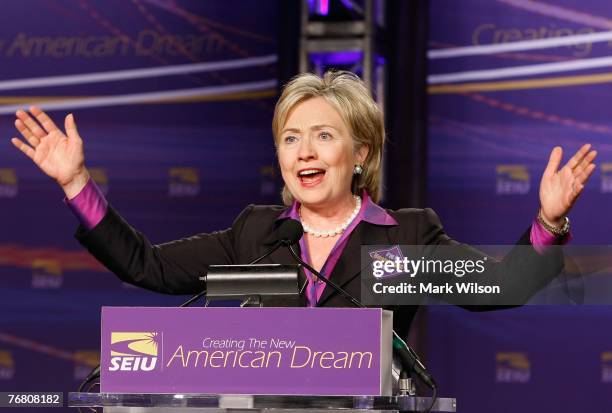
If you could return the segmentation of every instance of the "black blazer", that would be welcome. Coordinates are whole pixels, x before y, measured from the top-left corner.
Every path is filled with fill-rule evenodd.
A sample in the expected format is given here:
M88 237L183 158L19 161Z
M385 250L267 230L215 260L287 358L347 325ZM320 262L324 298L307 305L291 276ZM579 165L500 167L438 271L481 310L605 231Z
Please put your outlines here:
M280 206L262 206L250 205L243 210L229 229L208 234L204 233L158 245L152 245L144 235L133 228L109 205L107 213L98 225L89 231L80 225L75 235L78 240L94 257L125 282L158 292L172 294L194 294L200 292L202 285L198 278L206 273L210 264L246 264L264 254L268 247L263 244L272 234L280 222L276 219L287 208ZM354 297L360 297L361 279L360 245L387 245L404 244L411 245L450 244L461 245L447 237L435 212L430 209L403 209L395 211L387 211L400 224L393 226L380 226L361 221L351 234L348 242L330 277L334 281ZM418 306L398 306L390 308L394 311L394 325L398 334L406 334ZM352 305L327 286L317 306L332 307L344 307ZM537 284L534 288L540 288L562 269L562 261L555 257L552 273L529 278L529 282ZM268 263L293 264L293 260L286 248L281 248L261 262ZM529 229L519 240L518 244L529 244ZM537 261L545 259L534 251L530 258ZM511 252L504 260L506 264L514 262ZM465 246L471 253L482 256L482 253Z

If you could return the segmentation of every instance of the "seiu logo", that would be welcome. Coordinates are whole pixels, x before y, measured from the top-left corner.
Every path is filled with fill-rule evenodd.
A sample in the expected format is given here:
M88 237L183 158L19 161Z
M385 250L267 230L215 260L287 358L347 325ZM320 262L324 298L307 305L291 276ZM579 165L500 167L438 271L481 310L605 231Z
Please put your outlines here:
M268 165L260 168L260 175L261 179L260 192L263 195L271 195L277 193L276 176L275 167L272 165Z
M61 264L57 259L37 258L32 261L32 288L43 289L57 289L61 287L63 282L62 269Z
M74 372L73 377L77 380L81 380L81 381L87 377L94 367L100 364L100 355L98 351L81 350L83 351L75 351L74 354Z
M530 189L530 177L526 166L522 165L498 165L496 169L497 177L496 194L527 194Z
M600 168L601 174L601 189L600 187L602 193L612 193L612 163L602 163Z
M88 168L91 177L94 181L100 190L104 195L108 194L109 187L108 178L105 169L101 168Z
M604 383L612 383L612 351L601 352L601 381Z
M15 371L15 365L11 351L4 350L0 350L0 380L10 380L13 378Z
M13 198L17 196L18 190L18 186L17 177L16 173L14 169L8 169L4 168L0 170L0 198Z
M194 196L198 195L200 191L199 178L198 172L196 168L184 167L169 168L169 195L174 197L189 196Z
M513 383L527 383L530 379L530 362L527 354L520 352L500 352L496 354L496 382Z
M111 355L109 371L150 371L154 370L157 364L158 346L158 340L159 336L157 332L111 332Z

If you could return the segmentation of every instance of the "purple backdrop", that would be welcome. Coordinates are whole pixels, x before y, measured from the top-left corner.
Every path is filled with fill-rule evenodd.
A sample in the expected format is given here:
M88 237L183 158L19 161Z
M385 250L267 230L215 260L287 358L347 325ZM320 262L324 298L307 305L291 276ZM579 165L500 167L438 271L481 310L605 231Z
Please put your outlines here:
M247 58L273 56L276 52L277 1L234 0L197 2L182 0L29 0L3 5L0 22L0 135L5 137L5 149L0 152L0 274L3 278L0 326L0 390L72 391L99 358L99 306L125 305L162 306L179 304L183 298L157 295L125 286L91 259L70 235L77 224L62 203L60 190L7 142L14 134L12 110L17 106L43 99L66 107L50 112L56 120L73 111L85 141L88 164L113 205L134 225L156 242L228 226L246 203L278 203L278 187L270 128L276 73L275 62L253 65ZM440 215L450 235L465 242L488 244L513 242L529 224L537 210L537 186L550 149L559 143L572 152L585 140L594 143L600 152L599 167L571 217L576 243L606 243L611 224L605 219L612 185L609 138L611 130L605 66L589 69L475 81L493 85L460 89L430 89L429 203ZM612 335L607 328L612 318L609 308L526 308L480 315L449 307L429 309L428 360L445 396L457 396L461 411L601 411L610 406L609 389L612 378ZM551 0L545 3L522 0L431 0L431 49L578 35L608 30L611 8L607 1ZM590 59L610 55L609 42L429 61L431 75ZM126 78L116 71L161 67L170 71L178 65L231 61L235 66L223 69L192 68L189 74ZM18 86L17 80L68 75L82 83L46 87ZM86 82L77 75L115 71L114 80ZM544 88L538 82L555 77L556 87ZM534 80L527 87L501 81ZM84 108L82 98L91 98L95 106ZM116 104L116 97L131 99L131 104ZM163 97L151 98L155 92L169 92ZM389 183L390 190L402 183Z
M612 113L609 103L608 63L587 69L571 65L589 64L612 53L611 43L603 41L526 50L505 51L499 48L482 55L466 55L450 58L429 59L429 75L453 75L445 78L429 77L429 204L437 211L451 236L462 241L477 244L514 242L527 227L537 212L539 181L553 146L561 144L567 154L575 152L582 143L591 142L599 152L598 166L581 199L570 215L575 244L608 244L612 223L606 219L610 204ZM612 322L612 311L607 307L568 307L531 307L488 313L469 313L458 308L440 307L428 309L428 358L430 366L441 384L442 394L457 396L459 410L472 412L561 411L603 411L610 408L612 332L604 327ZM519 0L468 0L460 2L449 0L433 0L430 4L430 51L468 46L491 45L501 46L511 42L556 39L610 30L611 5L605 1L552 0L543 2ZM495 69L528 66L533 74L518 76L515 69L508 77ZM558 72L543 65L559 63Z
M228 226L247 203L277 203L279 190L273 167L275 160L270 127L276 89L276 1L236 0L198 2L178 0L33 0L3 4L0 18L0 131L5 147L0 153L0 273L3 281L0 308L0 390L73 391L98 361L100 309L102 305L174 306L185 298L159 295L126 286L92 259L72 236L77 222L62 202L61 190L8 142L15 132L13 109L37 100L44 109L52 103L64 106L49 113L60 124L67 113L73 112L85 144L87 164L111 201L125 217L155 243ZM111 79L91 81L81 76L99 72L111 73ZM163 73L148 78L138 69L159 68ZM19 79L42 79L49 87L39 87L30 82L18 84ZM197 67L193 64L231 62L231 66ZM56 76L68 76L72 84L59 84ZM176 74L175 70L187 67L188 73ZM86 108L82 99L89 99L93 106ZM127 99L128 104L117 104L117 98ZM263 64L248 59L264 57Z

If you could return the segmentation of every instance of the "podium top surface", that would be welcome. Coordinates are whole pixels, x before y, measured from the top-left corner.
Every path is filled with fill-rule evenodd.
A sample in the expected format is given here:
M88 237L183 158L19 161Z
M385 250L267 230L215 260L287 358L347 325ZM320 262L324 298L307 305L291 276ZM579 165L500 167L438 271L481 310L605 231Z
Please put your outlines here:
M423 411L431 402L431 398L427 397L401 396L297 396L275 395L226 395L192 394L112 393L81 393L73 392L68 394L68 406L73 407L89 407L120 408L126 412L132 410L142 412L148 409L159 411L160 407L166 412L175 412L192 411L196 409L203 411L214 411L218 412L231 409L259 411L307 410L332 411L342 410L377 411L397 411L410 412ZM438 398L431 412L456 412L456 400L452 398Z

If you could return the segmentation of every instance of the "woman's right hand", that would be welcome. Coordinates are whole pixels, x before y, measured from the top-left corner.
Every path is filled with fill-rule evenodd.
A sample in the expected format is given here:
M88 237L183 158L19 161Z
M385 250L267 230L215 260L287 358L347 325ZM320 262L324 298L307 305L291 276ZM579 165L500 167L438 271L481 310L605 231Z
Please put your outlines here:
M13 137L11 142L26 155L46 174L57 181L64 191L68 199L72 199L83 189L89 178L89 174L84 164L83 142L79 134L72 114L67 115L65 119L65 134L59 129L47 114L37 107L32 106L29 111L35 118L31 117L28 113L22 110L17 111L15 125L25 141Z

